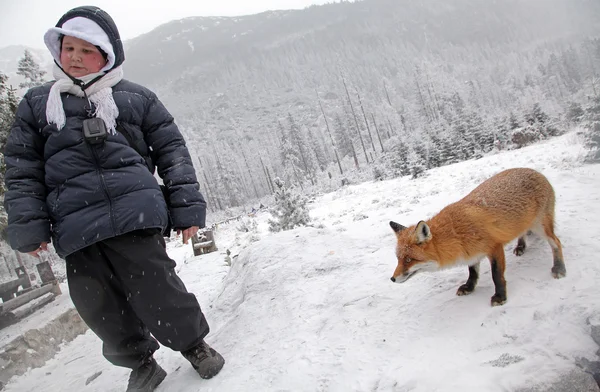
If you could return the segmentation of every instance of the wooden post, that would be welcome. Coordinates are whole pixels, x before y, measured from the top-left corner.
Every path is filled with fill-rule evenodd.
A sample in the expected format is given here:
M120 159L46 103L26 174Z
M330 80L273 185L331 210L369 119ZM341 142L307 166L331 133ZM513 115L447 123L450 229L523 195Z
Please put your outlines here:
M214 234L212 230L207 230L202 232L199 232L196 236L192 237L192 245L194 256L200 255L213 252L217 250L216 244L214 238Z
M19 296L8 301L4 302L0 308L2 313L8 312L21 306L32 300L52 291L53 289L52 285L46 285L28 292Z
M205 253L209 253L212 252L217 251L216 243L215 242L214 238L214 234L212 230L209 230L204 233L206 237L206 240L211 242L211 245L210 245Z
M24 290L31 287L31 283L26 268L23 266L15 269L15 271L18 277L22 282L22 286Z
M43 261L45 262L38 263L36 266L37 269L43 285L51 282L55 282L56 278L52 270L49 262L47 261Z
M197 245L200 241L197 234L191 238L191 242L194 256L197 256L202 254L201 249L196 247L196 243Z

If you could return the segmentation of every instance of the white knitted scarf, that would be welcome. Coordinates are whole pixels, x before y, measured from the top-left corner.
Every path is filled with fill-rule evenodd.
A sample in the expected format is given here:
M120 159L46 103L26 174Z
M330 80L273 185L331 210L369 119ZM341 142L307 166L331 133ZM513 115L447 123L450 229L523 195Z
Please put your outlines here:
M88 97L94 108L93 116L103 119L107 127L114 135L116 131L116 120L119 114L119 111L114 100L111 88L123 79L123 71L120 66L115 68L110 73L100 72L87 75L78 79L85 83L89 82L100 75L106 75L84 90ZM69 93L81 97L85 96L83 90L77 85L66 75L62 69L55 64L53 71L53 75L56 80L50 91L46 108L46 116L48 124L55 124L60 131L65 126L66 118L61 97L61 93Z

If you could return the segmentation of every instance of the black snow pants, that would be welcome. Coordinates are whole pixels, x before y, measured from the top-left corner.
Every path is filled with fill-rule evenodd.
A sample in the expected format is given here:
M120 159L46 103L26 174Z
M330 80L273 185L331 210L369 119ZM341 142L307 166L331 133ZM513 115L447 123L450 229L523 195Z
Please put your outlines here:
M159 348L158 342L176 351L183 351L197 345L209 333L209 326L194 295L188 292L174 269L176 263L168 257L163 236L156 230L141 230L101 241L74 253L66 257L67 275L71 298L82 319L103 342L103 354L113 365L135 368Z

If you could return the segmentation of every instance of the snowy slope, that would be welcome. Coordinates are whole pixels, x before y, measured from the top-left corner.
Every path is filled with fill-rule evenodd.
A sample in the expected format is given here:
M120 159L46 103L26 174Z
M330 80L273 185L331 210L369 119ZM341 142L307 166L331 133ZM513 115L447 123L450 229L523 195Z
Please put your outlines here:
M406 178L350 186L319 198L310 206L314 226L271 235L267 230L268 213L257 215L258 233L239 233L235 223L219 228L215 235L219 252L192 258L190 247L169 243L169 250L188 289L196 294L213 329L206 340L224 355L227 363L218 377L202 381L180 355L162 347L155 356L169 374L158 391L512 391L553 381L574 367L577 358L593 359L598 348L590 336L589 318L600 321L600 264L597 256L600 252L600 165L581 165L583 150L580 138L573 133L538 145L433 170L424 178L413 180ZM526 253L519 259L511 253L514 243L507 246L508 303L501 307L489 306L494 289L488 264L483 262L478 287L472 295L458 298L454 292L467 279L467 267L419 275L403 284L392 284L389 279L395 267L394 238L389 219L408 225L430 217L447 204L461 198L483 180L504 168L526 166L542 171L555 187L557 198L557 234L563 243L567 277L559 281L551 278L552 254L547 242L531 236ZM101 357L101 344L90 331L64 347L60 353L43 368L32 370L8 384L5 391L123 391L127 382L128 370L113 367ZM229 267L224 262L224 250L247 245ZM102 374L85 387L86 379L100 370ZM252 235L261 239L252 243L247 239Z

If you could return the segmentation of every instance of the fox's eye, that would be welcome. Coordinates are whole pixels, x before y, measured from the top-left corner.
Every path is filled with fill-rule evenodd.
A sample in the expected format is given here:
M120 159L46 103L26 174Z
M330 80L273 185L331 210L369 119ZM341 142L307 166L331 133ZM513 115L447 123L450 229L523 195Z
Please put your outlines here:
M409 264L413 261L412 260L410 257L406 257L404 261L406 265L407 264Z

